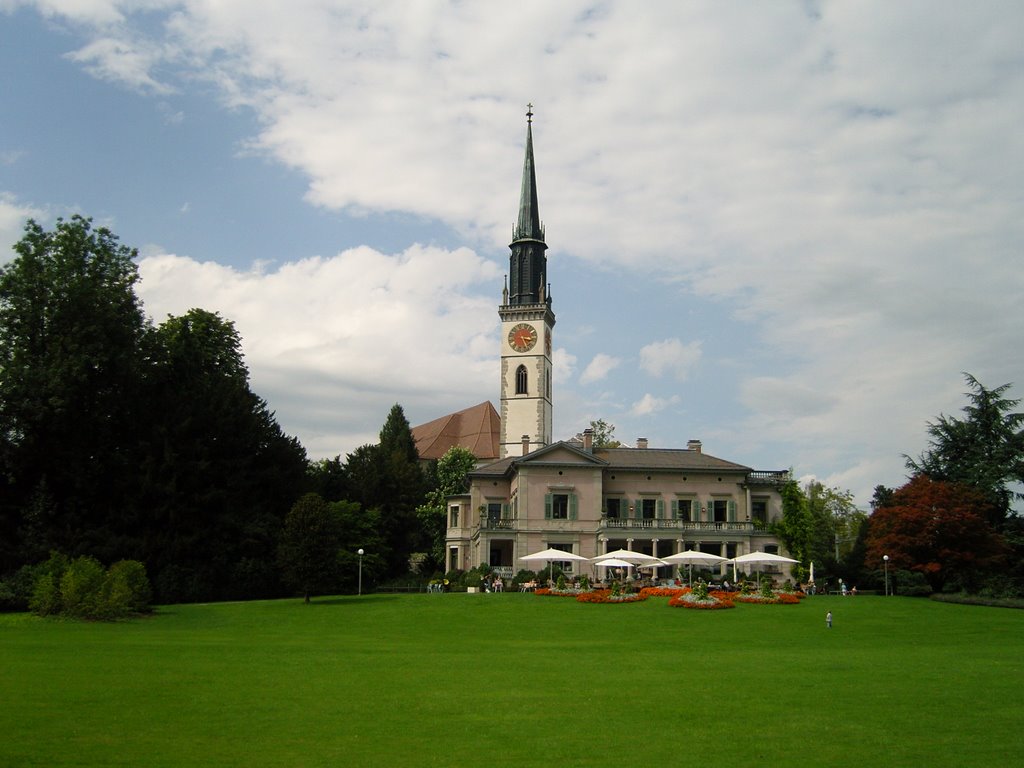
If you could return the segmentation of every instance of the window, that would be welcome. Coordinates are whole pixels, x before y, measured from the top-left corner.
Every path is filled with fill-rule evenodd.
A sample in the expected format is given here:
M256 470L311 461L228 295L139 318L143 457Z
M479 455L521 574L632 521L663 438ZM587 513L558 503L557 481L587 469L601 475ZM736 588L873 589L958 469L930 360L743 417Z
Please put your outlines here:
M489 523L493 524L502 518L502 504L499 502L489 502L487 505L487 517Z
M552 519L568 519L568 495L564 494L552 494Z
M459 551L457 547L453 547L449 549L449 566L448 570L455 570L459 569Z
M459 527L459 508L456 504L450 507L450 527Z
M554 493L545 495L545 519L560 520L577 520L577 498L575 494L569 493Z
M727 514L728 504L726 500L715 500L709 503L712 507L709 519L715 522L725 522L727 518Z
M516 386L515 391L517 395L527 394L528 390L528 383L526 367L524 365L520 365L516 371Z
M651 520L655 519L656 509L656 499L646 498L639 501L640 511L638 518L645 520Z
M546 395L549 400L551 397L551 371L547 369L546 374Z
M681 499L673 502L674 510L674 517L679 520L688 522L692 520L692 508L693 502L689 499Z
M618 498L608 498L606 501L606 516L611 519L619 519L621 516L621 511L622 499Z
M767 508L768 504L766 500L758 500L756 499L751 502L752 519L756 522L762 523L762 524L767 522Z

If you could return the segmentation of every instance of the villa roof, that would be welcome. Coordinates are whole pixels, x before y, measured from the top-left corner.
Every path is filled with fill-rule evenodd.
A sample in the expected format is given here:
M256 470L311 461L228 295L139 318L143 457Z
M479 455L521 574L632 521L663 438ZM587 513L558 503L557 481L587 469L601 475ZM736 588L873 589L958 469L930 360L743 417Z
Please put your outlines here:
M438 460L452 447L458 445L470 451L479 461L492 461L497 459L499 452L500 418L490 402L486 401L472 407L450 414L412 428L412 434L421 460Z
M632 448L601 448L594 450L594 455L608 463L608 469L666 471L717 471L750 473L752 469L744 465L717 458L701 451L686 449Z

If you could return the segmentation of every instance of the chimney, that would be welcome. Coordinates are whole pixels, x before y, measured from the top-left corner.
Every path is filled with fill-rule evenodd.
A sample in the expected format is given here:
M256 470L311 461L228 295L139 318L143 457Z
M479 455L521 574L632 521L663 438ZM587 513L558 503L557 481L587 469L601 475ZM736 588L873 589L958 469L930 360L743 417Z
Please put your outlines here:
M637 438L636 445L636 449L648 449L648 439L644 437L639 437L641 438Z
M591 454L593 447L593 429L588 428L583 431L583 450Z
M522 455L524 456L529 453L530 439L529 435L524 434L522 437Z
M687 442L687 449L694 452L698 453L702 453L702 443L700 440L692 439Z

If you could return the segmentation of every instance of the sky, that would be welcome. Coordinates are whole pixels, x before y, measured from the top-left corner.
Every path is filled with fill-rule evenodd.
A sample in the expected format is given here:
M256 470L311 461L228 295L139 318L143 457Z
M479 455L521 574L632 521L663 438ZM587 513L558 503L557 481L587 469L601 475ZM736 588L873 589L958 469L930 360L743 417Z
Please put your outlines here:
M253 387L314 459L346 454L376 439L392 405L400 402L412 426L499 396L499 303L518 206L528 103L532 105L540 213L546 227L555 327L554 432L562 440L603 418L623 443L680 448L699 438L706 453L762 470L786 469L851 493L865 509L876 484L898 487L906 480L904 454L916 456L927 447L927 423L965 407L966 371L990 388L1012 382L1011 398L1024 394L1024 182L1024 6L1018 2L771 2L553 2L170 0L0 0L0 264L10 259L27 217L51 227L58 216L87 215L139 250L140 296L155 323L198 306L232 320L241 336Z

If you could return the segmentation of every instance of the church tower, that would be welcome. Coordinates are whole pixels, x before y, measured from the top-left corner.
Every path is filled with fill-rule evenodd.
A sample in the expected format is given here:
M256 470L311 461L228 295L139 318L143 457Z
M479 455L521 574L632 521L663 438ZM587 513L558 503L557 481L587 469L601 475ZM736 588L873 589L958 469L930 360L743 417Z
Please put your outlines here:
M500 437L500 457L517 456L552 443L552 330L555 323L546 271L547 265L544 229L540 222L532 134L532 105L528 105L528 124L518 220L514 226L510 246L510 268L499 309L502 326Z

